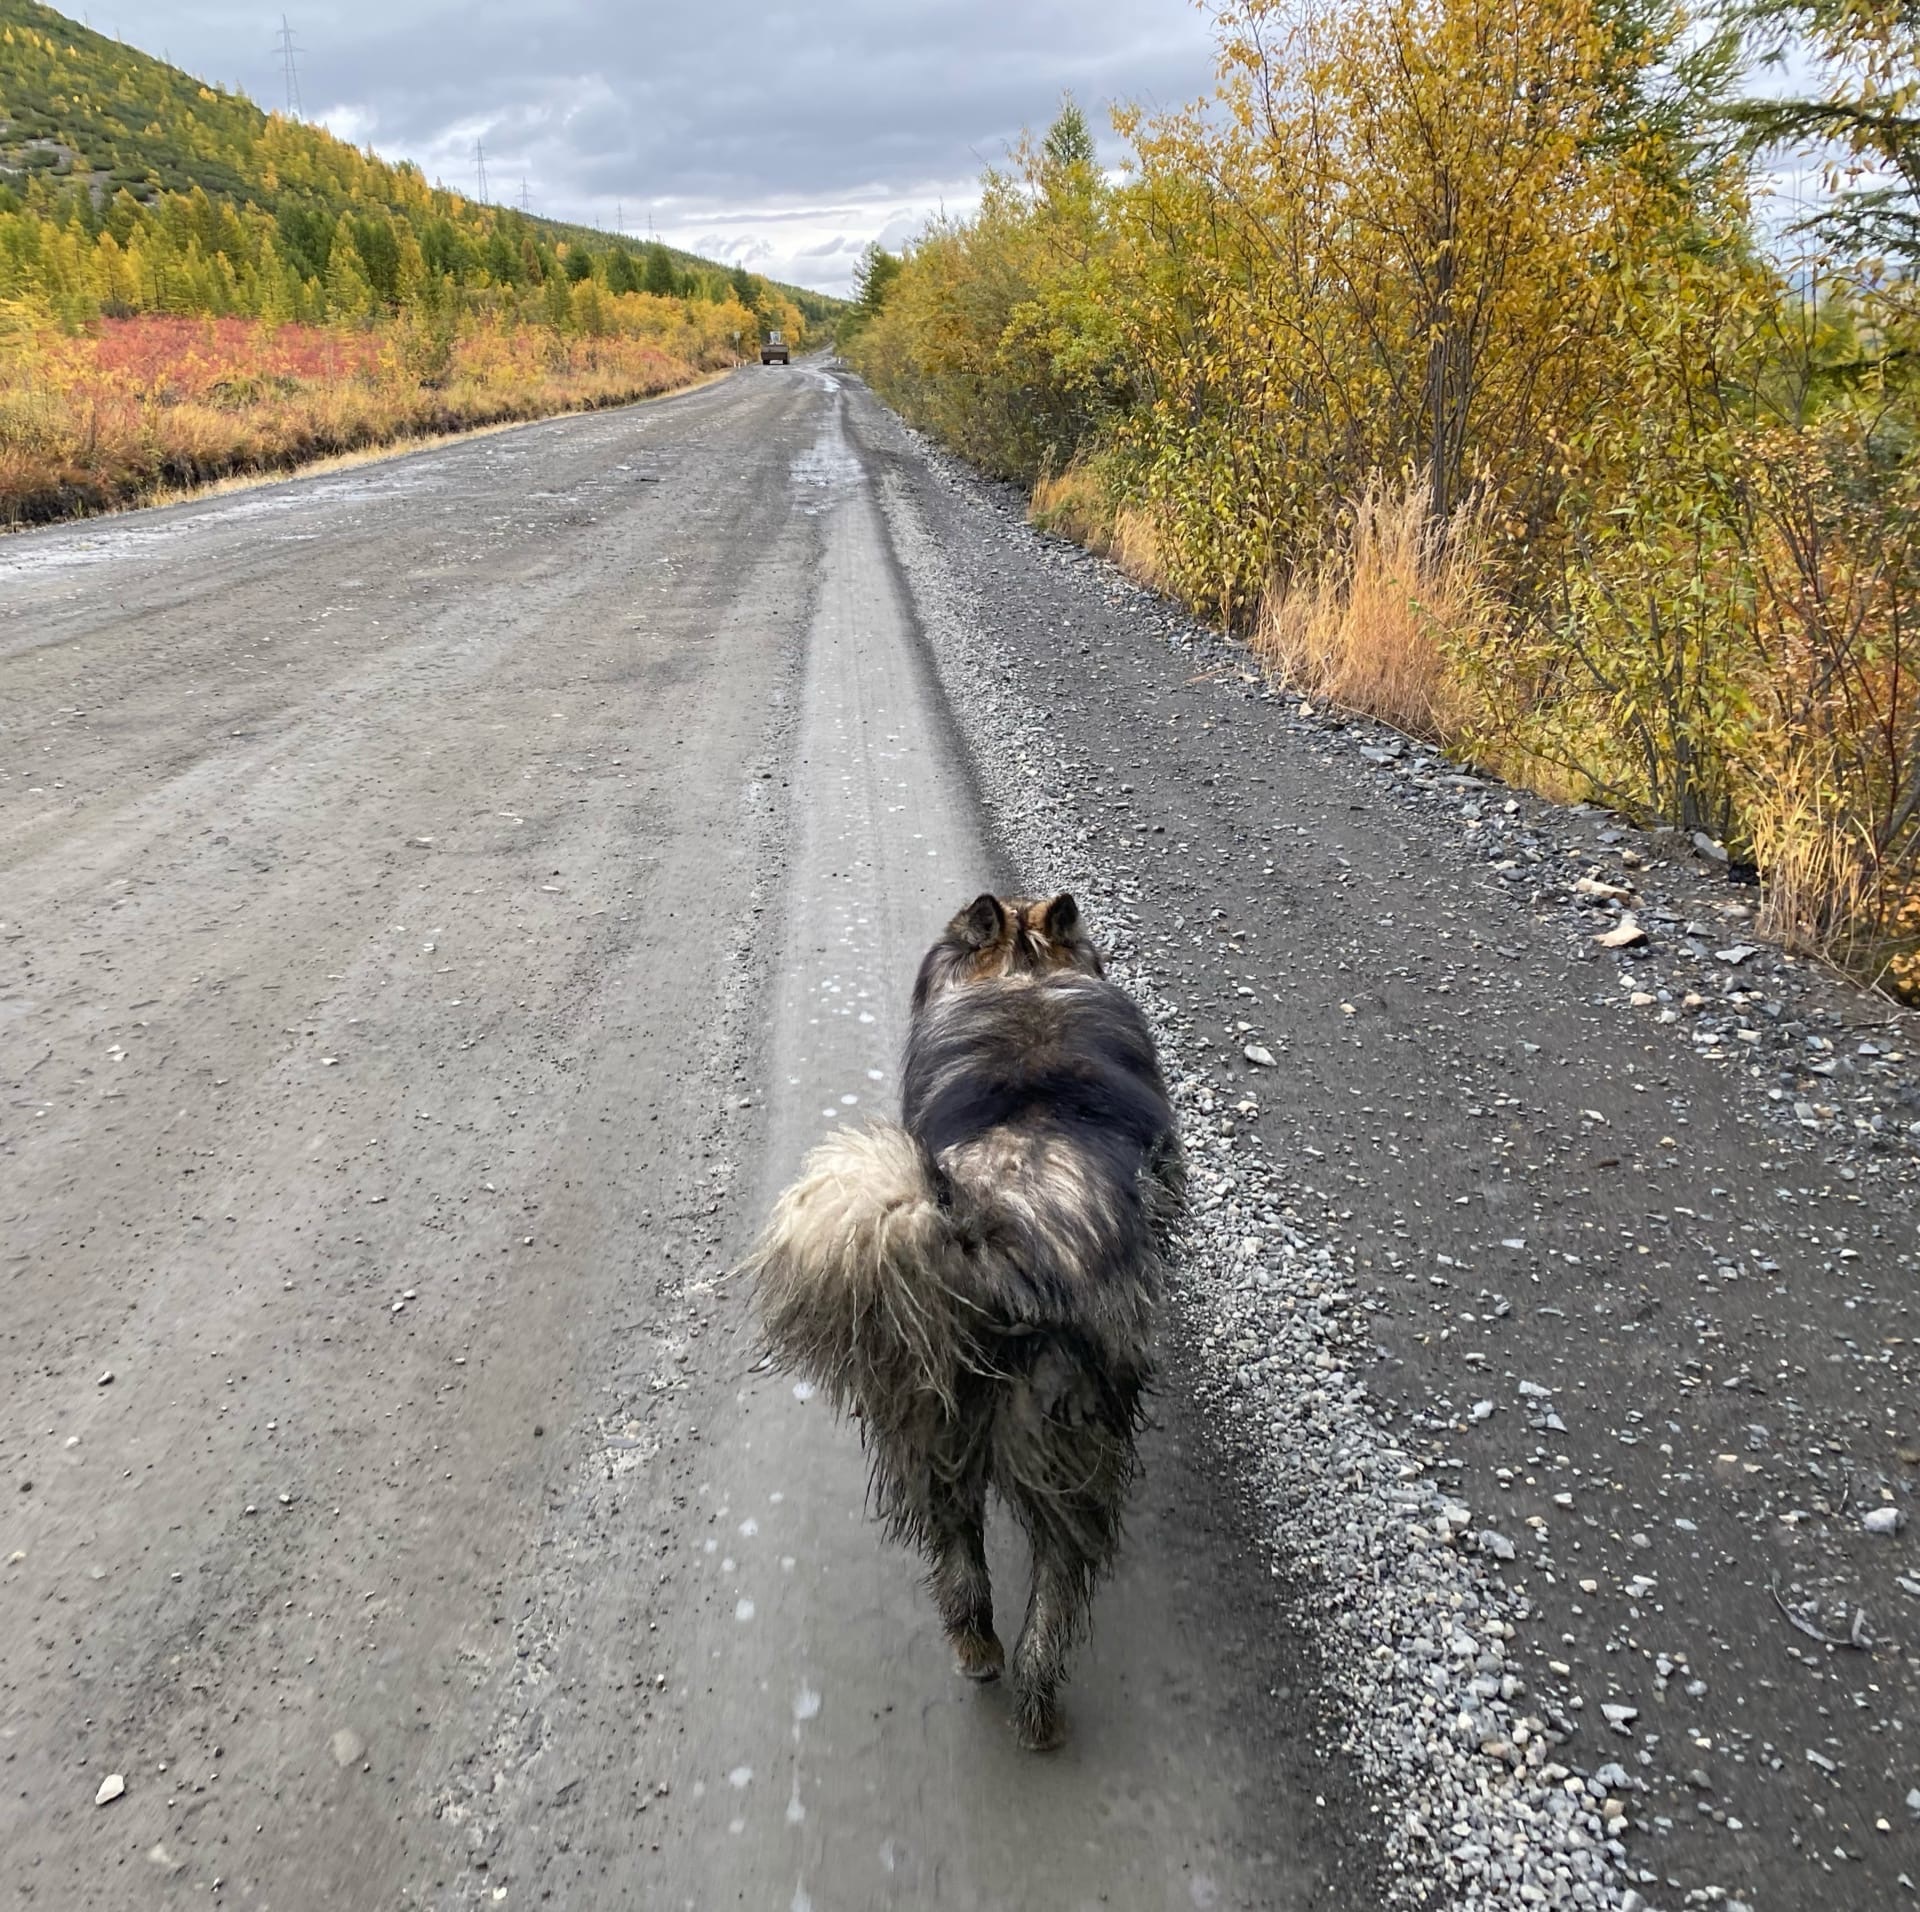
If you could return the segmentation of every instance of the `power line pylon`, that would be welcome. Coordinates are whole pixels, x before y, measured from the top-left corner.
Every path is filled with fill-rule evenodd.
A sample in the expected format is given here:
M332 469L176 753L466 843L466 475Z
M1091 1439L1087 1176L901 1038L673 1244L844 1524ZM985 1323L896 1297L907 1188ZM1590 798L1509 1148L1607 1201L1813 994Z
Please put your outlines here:
M295 35L285 14L277 37L282 57L286 112L289 118L299 120L305 117L300 93L297 69L297 47Z
M481 204L488 204L488 186L484 156L484 148L482 143L476 141L475 154L477 177L477 201Z

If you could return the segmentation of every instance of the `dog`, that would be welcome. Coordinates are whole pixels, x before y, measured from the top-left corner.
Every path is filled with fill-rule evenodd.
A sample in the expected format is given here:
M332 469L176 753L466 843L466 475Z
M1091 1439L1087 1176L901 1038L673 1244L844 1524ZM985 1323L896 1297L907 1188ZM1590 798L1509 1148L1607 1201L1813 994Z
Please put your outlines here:
M929 1586L962 1675L989 1682L1007 1669L995 1626L983 1528L990 1489L1006 1504L1030 1541L1033 1583L1010 1669L1015 1729L1024 1747L1048 1751L1064 1738L1058 1697L1072 1649L1088 1628L1094 1588L1115 1559L1153 1367L1152 1341L1185 1200L1184 1160L1150 1029L1136 1004L1111 981L1072 896L1003 899L984 893L953 918L921 964L913 991L900 1121L835 1133L812 1151L747 1261L763 1336L775 1363L814 1382L839 1410L858 1419L871 1464L871 1501L892 1537L918 1547L930 1563Z

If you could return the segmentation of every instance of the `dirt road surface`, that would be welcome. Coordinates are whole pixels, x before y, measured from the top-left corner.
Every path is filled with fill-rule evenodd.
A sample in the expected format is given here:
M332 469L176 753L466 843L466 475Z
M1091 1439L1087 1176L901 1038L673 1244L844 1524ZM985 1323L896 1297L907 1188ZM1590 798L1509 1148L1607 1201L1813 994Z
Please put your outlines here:
M927 453L843 373L817 363L746 371L688 397L0 544L0 1896L28 1905L1150 1908L1907 1903L1920 1876L1919 1595L1911 1025L1762 955L1720 965L1685 925L1727 882L1660 843L1632 865L1676 923L1645 957L1595 959L1573 870L1621 867L1609 820L1514 804L1271 698L1241 663ZM1198 1162L1201 1209L1129 1548L1070 1693L1072 1742L1050 1760L1015 1751L1000 1698L953 1678L914 1568L865 1522L858 1438L760 1363L727 1267L815 1135L891 1103L907 982L937 923L983 886L1073 884L1160 1023ZM1017 1548L995 1536L1003 1606L1022 1595Z

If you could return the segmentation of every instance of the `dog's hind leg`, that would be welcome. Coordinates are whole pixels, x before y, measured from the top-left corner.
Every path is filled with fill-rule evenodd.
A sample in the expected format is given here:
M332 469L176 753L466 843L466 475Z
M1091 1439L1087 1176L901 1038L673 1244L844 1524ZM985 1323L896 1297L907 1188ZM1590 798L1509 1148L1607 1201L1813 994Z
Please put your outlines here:
M954 1653L957 1671L975 1681L992 1681L1004 1671L1005 1654L994 1629L990 1580L984 1542L984 1483L965 1482L938 1492L931 1510L929 1554L933 1563L928 1583Z
M1087 1568L1069 1552L1052 1543L1058 1538L1042 1530L1035 1533L1032 1586L1023 1627L1014 1652L1012 1680L1016 1735L1027 1750L1046 1751L1056 1749L1065 1739L1058 1698L1073 1646L1085 1627L1090 1593Z
M1058 1701L1072 1651L1089 1628L1094 1588L1111 1564L1119 1540L1124 1497L1135 1467L1131 1435L1092 1418L1073 1426L1051 1418L1039 1439L1002 1443L998 1480L1031 1544L1033 1578L1025 1622L1013 1654L1012 1679L1016 1731L1021 1744L1032 1751L1052 1750L1065 1739Z

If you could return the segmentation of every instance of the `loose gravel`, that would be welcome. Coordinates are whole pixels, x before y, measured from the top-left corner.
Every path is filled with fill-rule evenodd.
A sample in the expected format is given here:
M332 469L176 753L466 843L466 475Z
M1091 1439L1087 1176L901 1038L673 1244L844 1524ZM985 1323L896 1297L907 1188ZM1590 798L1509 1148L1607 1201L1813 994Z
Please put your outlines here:
M1579 1695L1536 1687L1535 1665L1566 1675L1539 1599L1509 1569L1548 1562L1543 1535L1478 1512L1438 1476L1435 1445L1403 1437L1372 1385L1384 1304L1347 1244L1330 1238L1333 1212L1309 1159L1273 1154L1260 1134L1261 1079L1277 1066L1266 1030L1241 1020L1224 1046L1184 983L1193 927L1112 840L1152 829L1131 787L1072 754L1061 727L1030 693L1034 659L1017 651L928 519L909 473L921 467L993 538L1081 574L1106 605L1131 605L1136 623L1192 663L1188 682L1220 682L1319 753L1341 751L1412 810L1456 824L1464 853L1536 916L1561 922L1568 958L1593 967L1593 1003L1634 1031L1644 1024L1740 1079L1735 1120L1764 1126L1792 1171L1905 1193L1920 1174L1920 1097L1914 1019L1760 943L1719 847L1637 829L1593 807L1559 808L1462 772L1386 728L1316 711L1268 686L1244 653L1086 557L1030 533L996 493L891 418L865 425L892 459L884 499L943 686L969 744L987 812L1022 874L1040 886L1072 888L1159 1033L1192 1159L1196 1209L1179 1301L1183 1333L1201 1351L1201 1386L1258 1494L1273 1559L1310 1604L1328 1680L1327 1747L1355 1761L1374 1793L1395 1904L1589 1907L1631 1912L1659 1903L1747 1905L1736 1890L1680 1887L1628 1846L1629 1828L1647 1829L1656 1732L1642 1744L1640 1708L1619 1694L1583 1714ZM1567 1436L1552 1386L1520 1380L1514 1406L1543 1437ZM1653 1666L1659 1692L1705 1693L1682 1654ZM1478 1426L1497 1410L1482 1396L1411 1428ZM1476 959L1512 962L1490 932ZM1820 1610L1811 1602L1788 1613L1803 1634ZM1697 1762L1687 1781L1705 1795L1713 1782ZM1619 1756L1596 1757L1596 1731L1614 1741ZM1651 1607L1651 1576L1626 1588Z
M1431 1903L1436 1886L1461 1906L1556 1905L1631 1909L1617 1875L1626 1855L1605 1811L1619 1771L1577 1775L1554 1756L1562 1729L1531 1709L1507 1650L1528 1609L1474 1571L1473 1552L1500 1539L1474 1533L1470 1510L1447 1497L1369 1412L1367 1387L1351 1373L1366 1344L1346 1259L1302 1225L1284 1175L1249 1132L1222 1133L1223 1104L1192 1054L1191 1020L1161 989L1137 886L1115 883L1097 860L1060 849L1079 835L1073 776L1059 759L1040 711L1008 687L964 592L902 487L888 495L893 531L929 609L928 582L942 579L929 634L946 692L972 743L992 821L1021 868L1080 897L1120 979L1156 1025L1189 1152L1194 1204L1180 1303L1198 1337L1215 1400L1256 1462L1274 1548L1322 1590L1317 1613L1347 1722L1342 1746L1393 1805L1384 1827L1389 1868L1403 1903Z

